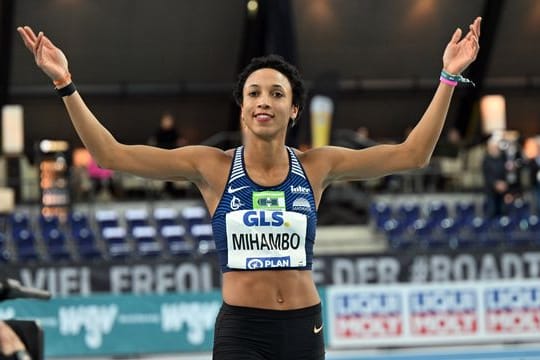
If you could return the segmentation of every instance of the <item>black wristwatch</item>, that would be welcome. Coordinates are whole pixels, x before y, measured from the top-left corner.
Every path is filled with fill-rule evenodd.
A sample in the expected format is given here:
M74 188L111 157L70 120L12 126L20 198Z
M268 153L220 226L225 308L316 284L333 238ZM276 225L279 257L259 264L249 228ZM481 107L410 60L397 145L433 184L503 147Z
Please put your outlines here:
M19 350L14 353L9 357L6 359L15 360L32 360L31 356L29 354L26 350L22 349L24 350Z

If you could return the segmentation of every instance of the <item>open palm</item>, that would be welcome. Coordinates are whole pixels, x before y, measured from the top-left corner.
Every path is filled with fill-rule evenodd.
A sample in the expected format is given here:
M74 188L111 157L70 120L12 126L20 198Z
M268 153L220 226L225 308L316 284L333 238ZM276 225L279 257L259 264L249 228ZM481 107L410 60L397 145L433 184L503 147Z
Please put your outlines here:
M481 18L477 17L471 25L469 25L469 32L462 38L462 31L458 28L454 33L443 54L443 69L452 74L459 74L462 72L475 60L479 50L479 42Z
M27 26L17 28L17 29L27 48L34 56L36 63L53 81L65 78L67 74L69 74L67 59L63 52L52 43L41 31L37 36L31 28Z

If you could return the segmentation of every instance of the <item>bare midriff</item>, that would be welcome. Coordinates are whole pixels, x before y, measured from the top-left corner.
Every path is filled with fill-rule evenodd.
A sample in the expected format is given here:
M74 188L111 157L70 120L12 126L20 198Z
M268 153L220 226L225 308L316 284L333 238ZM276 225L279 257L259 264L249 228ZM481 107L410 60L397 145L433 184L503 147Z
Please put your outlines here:
M222 292L224 302L231 305L266 309L281 310L299 309L315 305L321 302L312 278L311 271L291 270L265 270L263 271L231 271L223 274L223 285Z

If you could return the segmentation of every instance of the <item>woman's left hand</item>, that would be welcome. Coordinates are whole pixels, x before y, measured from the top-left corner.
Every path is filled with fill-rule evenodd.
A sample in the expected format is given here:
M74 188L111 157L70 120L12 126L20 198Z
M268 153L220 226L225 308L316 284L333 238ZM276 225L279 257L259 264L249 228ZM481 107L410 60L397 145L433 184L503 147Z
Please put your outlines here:
M477 17L471 25L469 25L469 31L462 39L462 30L459 28L455 31L443 54L443 69L451 74L460 74L475 60L480 48L479 43L481 17Z

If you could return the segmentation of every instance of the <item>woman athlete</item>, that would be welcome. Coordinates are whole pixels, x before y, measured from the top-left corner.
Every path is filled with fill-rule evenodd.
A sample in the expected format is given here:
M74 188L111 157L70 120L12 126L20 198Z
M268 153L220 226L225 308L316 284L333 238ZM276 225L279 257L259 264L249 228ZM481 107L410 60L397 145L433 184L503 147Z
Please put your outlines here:
M33 54L37 65L53 82L83 143L102 167L155 179L170 180L189 180L199 188L210 214L223 277L222 295L223 304L216 321L213 356L215 360L230 359L325 359L320 299L310 272L315 235L316 210L324 190L332 181L357 180L378 177L400 171L420 168L427 165L443 127L455 85L464 79L460 75L475 59L479 50L480 18L476 18L464 37L460 28L455 31L443 54L441 80L426 111L404 142L392 145L380 145L358 150L327 146L300 152L284 145L288 124L295 121L303 107L304 87L296 69L279 57L271 56L254 59L239 76L235 97L240 106L244 140L243 146L226 151L206 146L188 146L170 150L142 145L126 145L118 142L90 111L72 82L66 57L42 32L36 35L28 25L17 29L29 51Z

